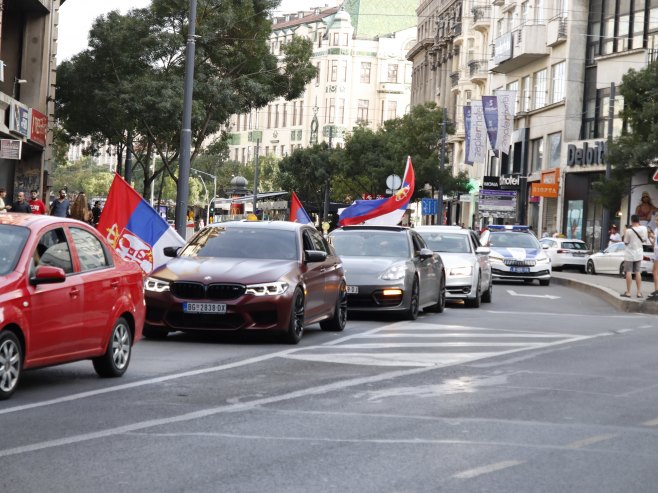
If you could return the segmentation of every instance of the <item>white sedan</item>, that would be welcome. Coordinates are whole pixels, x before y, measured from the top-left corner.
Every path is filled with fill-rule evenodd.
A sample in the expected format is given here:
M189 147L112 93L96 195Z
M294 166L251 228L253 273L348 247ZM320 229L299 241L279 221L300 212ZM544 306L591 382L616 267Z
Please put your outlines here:
M611 245L603 251L592 254L587 258L586 265L586 271L590 274L615 274L624 275L624 253L625 247L624 243L620 242ZM651 245L644 245L644 256L641 265L641 274L652 273L653 263L652 256L653 250Z
M589 249L586 243L580 240L563 238L544 238L540 240L541 247L551 260L552 269L560 269L564 267L575 267L585 271L587 263L587 257L592 253Z

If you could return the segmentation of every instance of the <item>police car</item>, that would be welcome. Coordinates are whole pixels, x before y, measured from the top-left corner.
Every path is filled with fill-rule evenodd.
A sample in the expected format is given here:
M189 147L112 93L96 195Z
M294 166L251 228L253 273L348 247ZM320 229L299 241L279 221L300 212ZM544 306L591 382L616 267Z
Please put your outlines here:
M536 278L542 286L549 286L551 277L551 266L550 259L544 252L540 244L528 226L490 225L481 235L480 241L482 245L490 247L491 251L489 257L491 264L493 280L522 280L530 284Z

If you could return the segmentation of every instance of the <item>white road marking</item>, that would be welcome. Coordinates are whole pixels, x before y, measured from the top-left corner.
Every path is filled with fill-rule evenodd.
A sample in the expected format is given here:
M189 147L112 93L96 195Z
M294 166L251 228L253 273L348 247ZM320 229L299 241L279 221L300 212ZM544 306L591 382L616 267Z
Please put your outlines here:
M577 441L567 445L567 448L578 449L597 443L615 438L618 435L614 434L606 434L602 435L594 436Z
M595 314L571 313L560 313L528 311L508 311L486 310L480 309L480 313L484 311L488 313L495 314L526 315L532 315L533 317L542 316L547 316L554 317L559 316L572 318L577 317L593 318L602 317L607 319L614 318L619 318L628 320L630 318L636 318L640 319L644 318L648 319L651 318L655 319L655 316L650 316L634 313L627 313L623 315L603 314L599 315Z
M501 334L483 333L467 333L453 332L451 333L439 332L432 334L417 334L409 333L405 331L391 334L381 334L379 333L362 335L354 338L360 339L375 338L555 338L553 339L568 337L572 337L572 334L533 334L525 332L523 333L505 333Z
M501 470L522 464L523 464L523 461L509 460L496 463L480 467L463 471L454 475L453 474L453 478L462 479L469 479Z
M644 425L642 426L653 427L658 426L658 418L642 423Z
M562 298L560 296L548 295L549 294L542 295L530 294L526 294L518 293L513 290L506 290L509 294L513 296L524 297L529 297L538 298L549 299L553 300Z

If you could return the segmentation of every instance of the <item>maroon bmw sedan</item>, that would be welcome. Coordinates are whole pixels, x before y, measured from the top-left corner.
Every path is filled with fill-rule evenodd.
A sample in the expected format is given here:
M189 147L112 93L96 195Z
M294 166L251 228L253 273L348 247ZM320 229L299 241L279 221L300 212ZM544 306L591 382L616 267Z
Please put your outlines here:
M278 331L287 342L295 344L301 340L305 326L319 322L323 331L343 331L347 317L346 284L341 260L320 233L313 226L283 221L269 222L237 221L209 225L200 231L181 249L167 248L164 253L174 258L151 274L145 281L145 294L147 310L144 334L146 338L162 338L172 331L212 331L265 330Z
M9 398L18 386L23 370L89 359L100 377L121 377L128 369L134 342L141 338L145 312L142 271L137 264L123 260L105 242L95 229L80 221L50 216L18 213L0 215L0 400Z

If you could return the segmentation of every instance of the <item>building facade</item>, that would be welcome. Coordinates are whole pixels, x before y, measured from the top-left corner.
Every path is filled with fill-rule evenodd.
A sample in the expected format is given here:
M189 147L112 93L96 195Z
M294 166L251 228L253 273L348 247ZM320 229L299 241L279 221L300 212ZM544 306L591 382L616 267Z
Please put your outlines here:
M343 6L299 12L275 19L270 40L271 51L281 56L281 46L294 36L302 36L313 41L314 51L311 59L318 71L317 77L309 84L301 97L292 101L277 99L263 108L252 110L249 114L233 115L230 121L230 159L244 163L251 161L256 154L283 157L298 149L322 142L340 145L348 132L360 124L376 130L386 120L401 116L410 110L411 66L404 55L415 42L415 17L413 13L414 0L398 0L377 5L371 0L345 2ZM382 8L392 13L380 16L366 15L365 13L380 12Z
M4 0L0 3L2 19L0 26L0 158L0 187L7 188L9 200L13 200L16 192L37 189L43 197L47 193L52 158L51 145L52 137L51 126L53 121L56 66L58 11L64 0L31 0L11 1Z

